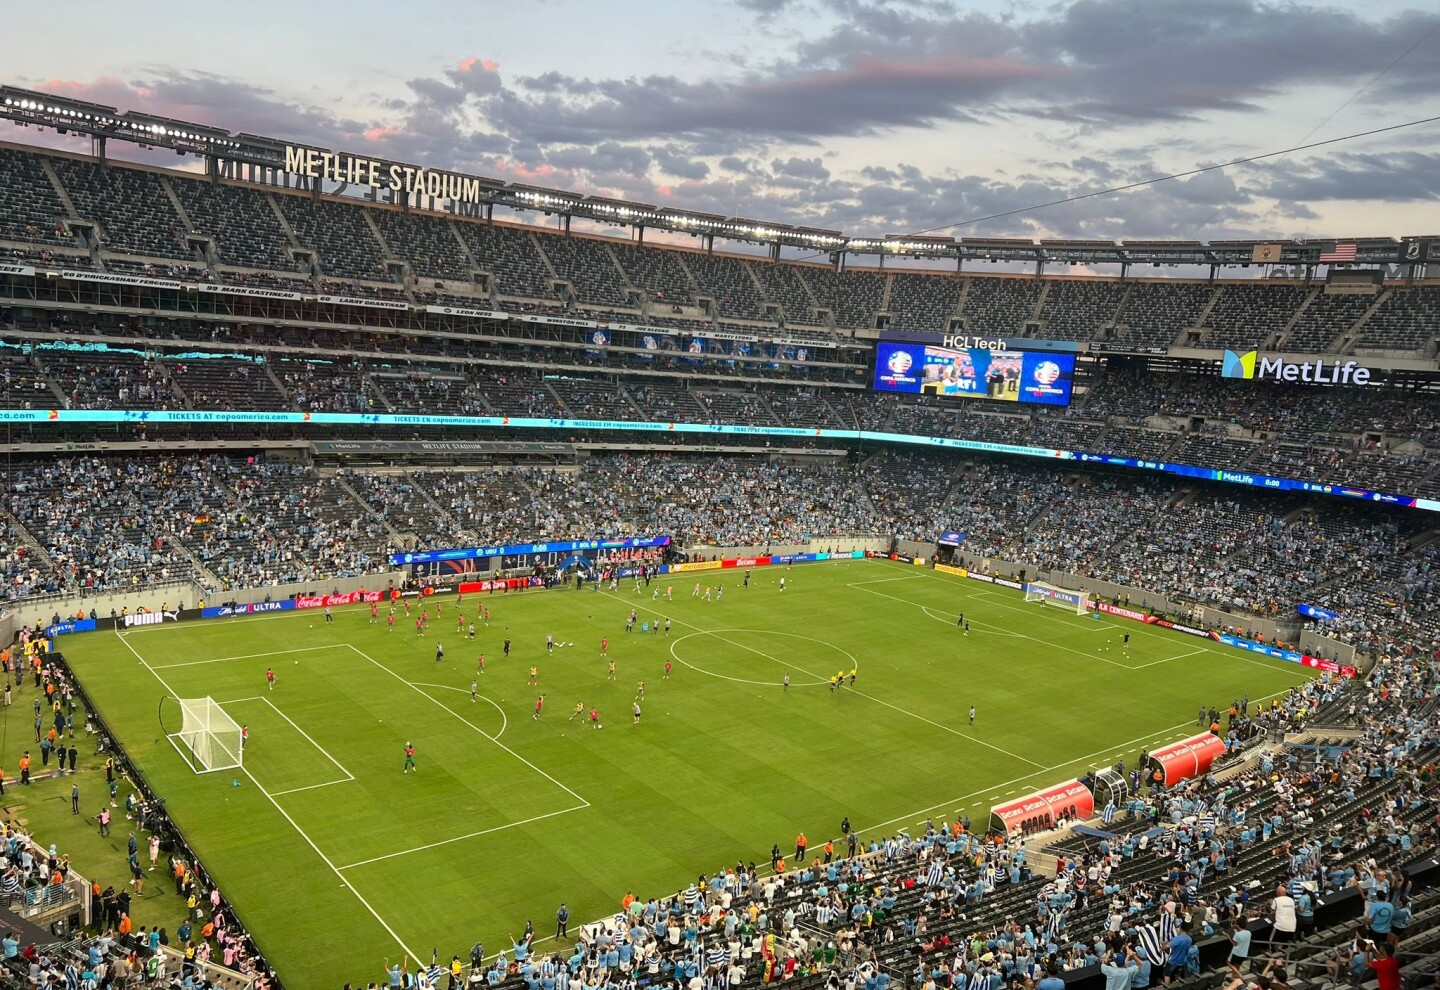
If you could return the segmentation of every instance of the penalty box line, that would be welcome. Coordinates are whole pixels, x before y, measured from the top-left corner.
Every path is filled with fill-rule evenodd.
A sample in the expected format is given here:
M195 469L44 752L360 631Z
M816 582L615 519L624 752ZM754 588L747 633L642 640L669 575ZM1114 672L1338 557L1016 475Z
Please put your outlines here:
M259 791L328 868L332 870L343 885L402 950L419 965L423 964L423 957L410 947L374 907L344 875L308 834L282 806L278 800L243 765L241 769ZM124 637L117 632L116 637L136 658L171 696L178 700L179 696L164 679Z
M321 646L288 649L244 655L232 656L174 663L149 665L152 670L161 670L213 664L217 663L248 660L343 648L346 644L329 644Z
M544 820L587 809L591 805L587 802L563 809L535 816L516 822L507 823L422 845L338 866L337 871L346 871L372 864L442 847L486 835L535 823Z
M352 651L412 690L460 722L576 800L581 808L590 808L590 802L581 795L502 742L497 737L489 735L453 709L443 703L414 683L410 682L390 668L353 645L347 644Z
M311 746L322 754L344 775L344 779L332 780L321 783L270 792L277 796L311 790L332 785L354 781L356 777L330 753L282 711L266 696L253 696L219 702L222 708L228 705L250 702L263 702L308 741Z

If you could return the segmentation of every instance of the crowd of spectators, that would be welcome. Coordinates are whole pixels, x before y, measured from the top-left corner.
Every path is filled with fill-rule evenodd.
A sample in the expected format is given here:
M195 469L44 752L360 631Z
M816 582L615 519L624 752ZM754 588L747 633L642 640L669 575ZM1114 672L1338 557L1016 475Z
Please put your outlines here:
M1368 507L1201 483L929 451L882 451L860 462L847 458L831 466L786 463L762 458L685 454L595 454L578 467L347 470L326 478L307 465L242 456L88 457L12 463L6 477L9 496L4 573L7 599L123 591L195 579L208 591L295 583L382 571L389 553L422 545L464 545L669 533L678 545L767 546L870 534L926 542L947 529L965 533L964 551L1034 569L1064 571L1242 615L1286 618L1299 600L1334 609L1341 617L1324 631L1367 651L1430 650L1437 641L1440 548L1424 521Z
M1203 945L1229 944L1218 977L1264 971L1260 987L1284 987L1287 966L1318 983L1337 957L1353 976L1365 972L1343 949L1354 929L1317 926L1317 916L1339 895L1358 892L1364 915L1362 935L1395 945L1440 925L1433 895L1418 890L1402 868L1436 844L1433 760L1440 751L1434 720L1436 674L1429 664L1398 658L1380 663L1362 684L1324 675L1266 703L1224 699L1199 711L1227 745L1216 772L1168 786L1146 781L1147 753L1113 768L1129 785L1123 800L1096 808L1095 830L1065 834L1070 816L998 835L980 835L967 817L931 818L913 829L860 835L846 817L823 843L796 836L793 857L776 842L765 865L742 861L705 874L667 896L627 893L612 916L572 928L569 909L560 903L553 937L530 926L489 955L481 942L417 975L472 987L654 983L731 989L789 981L807 987L885 989L896 983L930 989L1063 986L1059 976L1101 968L1112 986L1220 986L1200 976ZM1030 840L1054 829L1044 853L1055 858L1054 873L1032 871ZM1325 726L1345 722L1359 733L1340 746L1324 736ZM1281 746L1273 742L1277 730L1311 732ZM386 975L406 983L414 974L398 961Z

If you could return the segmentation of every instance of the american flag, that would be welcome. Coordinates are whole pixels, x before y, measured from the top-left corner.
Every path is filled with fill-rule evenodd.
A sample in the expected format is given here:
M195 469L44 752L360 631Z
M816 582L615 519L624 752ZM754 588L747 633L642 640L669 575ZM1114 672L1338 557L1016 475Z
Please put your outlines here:
M1352 242L1336 242L1332 251L1328 252L1322 252L1319 258L1320 263L1350 263L1356 261L1356 244Z

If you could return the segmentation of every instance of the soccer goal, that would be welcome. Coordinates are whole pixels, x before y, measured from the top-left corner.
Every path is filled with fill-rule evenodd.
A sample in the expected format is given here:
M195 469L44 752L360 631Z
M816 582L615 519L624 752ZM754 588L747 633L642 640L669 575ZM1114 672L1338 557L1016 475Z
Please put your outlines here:
M240 768L243 763L242 729L216 701L208 697L197 699L177 699L181 710L182 720L180 731L166 735L180 754L197 774Z
M1087 614L1088 603L1084 593L1064 589L1042 582L1030 582L1025 587L1025 601L1060 608L1078 615Z

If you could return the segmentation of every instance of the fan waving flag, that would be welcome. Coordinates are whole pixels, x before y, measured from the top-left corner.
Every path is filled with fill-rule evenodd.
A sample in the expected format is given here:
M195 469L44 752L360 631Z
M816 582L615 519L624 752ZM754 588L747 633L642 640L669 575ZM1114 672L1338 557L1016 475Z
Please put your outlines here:
M1173 921L1169 913L1162 913L1158 922L1138 928L1136 932L1138 942L1146 951L1147 957L1152 963L1162 964L1168 959L1168 945L1173 935Z
M1356 261L1356 244L1352 242L1336 242L1332 251L1320 253L1319 261L1323 263L1348 263Z

